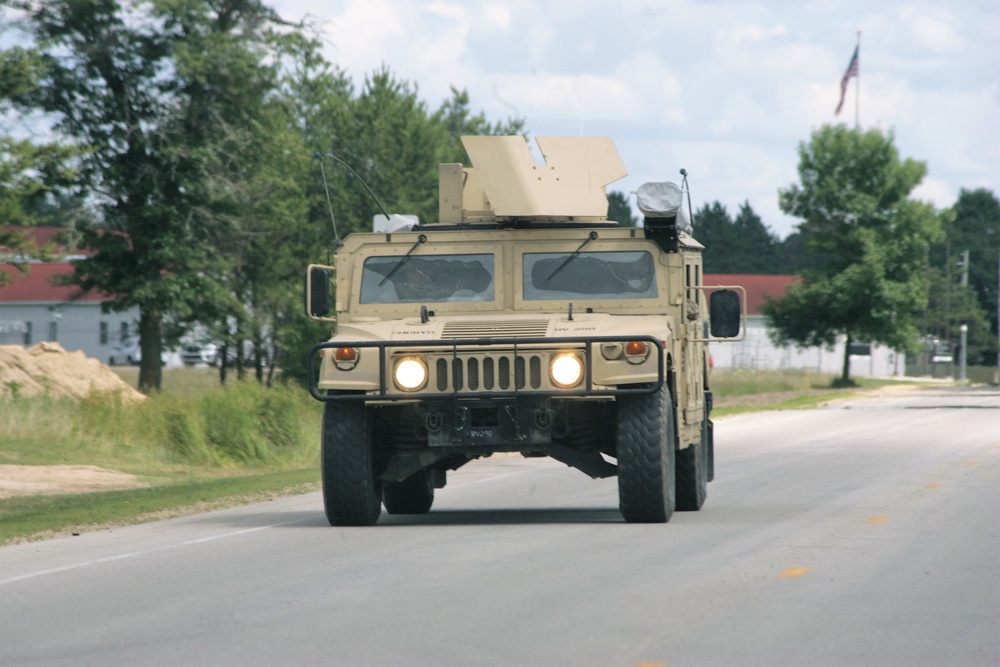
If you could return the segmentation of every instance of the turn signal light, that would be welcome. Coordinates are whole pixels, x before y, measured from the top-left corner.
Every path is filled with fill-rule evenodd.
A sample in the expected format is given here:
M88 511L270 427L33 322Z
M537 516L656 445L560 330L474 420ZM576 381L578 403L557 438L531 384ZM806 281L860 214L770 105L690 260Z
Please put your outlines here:
M637 364L642 363L648 357L649 351L649 345L643 341L628 341L625 346L625 354L626 358L630 363Z
M341 370L351 370L357 365L360 355L358 348L348 347L340 347L335 349L333 356L336 367Z

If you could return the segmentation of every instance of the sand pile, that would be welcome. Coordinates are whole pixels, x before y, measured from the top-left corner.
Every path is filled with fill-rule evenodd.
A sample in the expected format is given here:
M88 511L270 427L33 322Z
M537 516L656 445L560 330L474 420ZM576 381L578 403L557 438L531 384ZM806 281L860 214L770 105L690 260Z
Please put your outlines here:
M0 396L31 396L47 393L51 396L81 398L93 391L104 392L119 392L126 400L142 400L143 395L123 381L117 374L97 360L86 356L81 351L67 352L58 343L43 342L26 349L22 346L0 345Z

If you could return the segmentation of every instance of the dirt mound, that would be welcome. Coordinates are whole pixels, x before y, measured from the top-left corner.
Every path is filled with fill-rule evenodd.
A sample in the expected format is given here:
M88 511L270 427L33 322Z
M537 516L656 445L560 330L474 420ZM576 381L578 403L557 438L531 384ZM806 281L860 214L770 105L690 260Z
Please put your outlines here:
M81 351L67 352L58 343L44 342L29 348L13 345L0 345L0 396L32 396L44 393L54 397L83 398L93 391L104 392L118 392L127 400L142 400L143 395L124 382L118 375L95 359L89 358Z

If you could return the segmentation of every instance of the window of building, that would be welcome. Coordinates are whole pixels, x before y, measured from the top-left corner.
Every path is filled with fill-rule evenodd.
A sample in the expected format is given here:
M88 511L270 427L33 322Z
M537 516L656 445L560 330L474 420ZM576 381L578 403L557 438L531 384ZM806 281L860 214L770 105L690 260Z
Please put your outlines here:
M99 324L99 345L107 345L109 341L109 328L107 322L101 321Z
M48 340L54 342L58 340L58 321L51 321L49 324L49 333Z
M25 347L32 345L32 323L26 321L24 330L23 339L23 343Z
M124 342L129 336L129 324L126 322L120 322L120 342Z

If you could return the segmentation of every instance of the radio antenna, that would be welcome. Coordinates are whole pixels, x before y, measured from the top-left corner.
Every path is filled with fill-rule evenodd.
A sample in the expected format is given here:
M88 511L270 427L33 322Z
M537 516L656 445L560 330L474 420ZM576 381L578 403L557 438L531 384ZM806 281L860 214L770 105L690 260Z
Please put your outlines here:
M352 175L359 180L379 209L387 219L390 217L381 203L371 189L360 176L347 162L335 155L328 153L324 153L317 151L315 154L316 157L321 159L322 166L322 158L326 157L334 160L349 170ZM329 201L329 195L327 192L327 197ZM324 177L325 180L325 172Z

